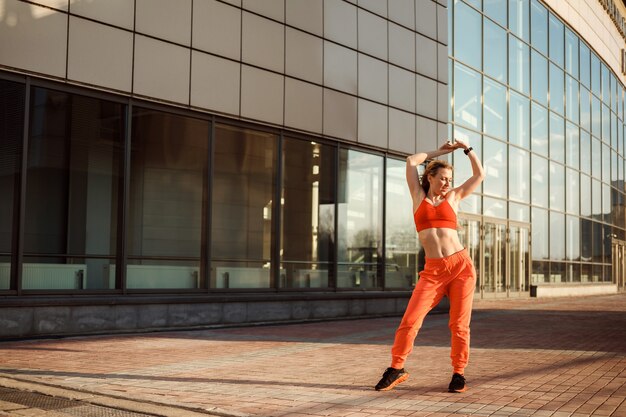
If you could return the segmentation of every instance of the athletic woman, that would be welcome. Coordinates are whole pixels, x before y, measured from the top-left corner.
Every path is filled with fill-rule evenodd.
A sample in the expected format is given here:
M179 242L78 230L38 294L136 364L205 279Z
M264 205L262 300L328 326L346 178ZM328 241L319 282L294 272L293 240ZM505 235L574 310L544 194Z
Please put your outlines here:
M425 252L426 260L401 322L396 332L393 346L391 363L374 389L385 392L408 379L409 374L404 369L405 362L413 347L414 341L427 313L439 303L443 296L449 297L449 326L451 334L451 357L453 376L448 388L449 392L463 392L467 390L464 372L469 356L471 310L476 282L476 271L466 249L461 244L457 231L457 217L460 201L472 194L484 178L484 170L478 157L471 147L458 139L453 142L448 141L435 151L417 153L408 157L406 163L406 178L412 199L414 219L420 242ZM462 149L469 159L472 167L472 176L456 188L452 186L452 166L443 160L433 160L427 165L420 182L417 167L426 161L457 150Z

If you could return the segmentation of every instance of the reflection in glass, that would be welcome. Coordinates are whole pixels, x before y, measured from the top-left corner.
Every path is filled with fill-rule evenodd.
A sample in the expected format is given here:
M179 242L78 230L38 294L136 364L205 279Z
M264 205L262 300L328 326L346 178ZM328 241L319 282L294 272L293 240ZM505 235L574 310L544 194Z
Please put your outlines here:
M564 166L554 162L550 162L550 209L554 210L565 211L565 175Z
M335 148L315 142L285 138L283 142L281 208L281 269L284 273L279 283L280 287L297 288L313 288L328 287L332 276L332 268L335 258L335 169L336 153Z
M550 211L550 259L555 260L561 260L565 259L565 245L562 244L565 240L565 214Z
M454 53L455 57L470 66L479 70L482 70L481 60L482 62L482 19L481 14L461 1L456 1L454 7L455 7L454 14Z
M531 38L532 46L546 55L548 54L548 11L539 0L531 0L530 10L531 26Z
M484 73L498 81L506 83L507 79L507 59L507 35L505 30L496 24L486 19L484 21L484 48L485 52L484 61Z
M531 65L532 71L531 84L532 98L547 107L548 105L548 63L547 59L536 51L533 49L531 57Z
M565 282L566 278L566 273L565 264L561 262L550 262L550 283L556 283Z
M384 260L381 252L382 248L382 211L383 197L382 193L383 169L383 158L379 156L345 149L341 149L339 154L338 233L338 259L337 288L365 288L382 287L382 272L381 267Z
M423 268L424 258L415 228L413 218L411 197L407 191L405 175L406 170L404 161L388 159L386 174L386 217L385 221L386 233L386 253L385 288L409 288L416 282L417 272Z
M48 289L112 289L116 278L110 267L116 254L118 207L121 189L121 178L125 116L124 106L116 103L39 88L32 88L30 102L30 130L28 154L24 241L23 288Z
M550 112L550 158L557 161L561 162L565 162L565 132L564 119L560 116L554 113Z
M602 224L598 222L592 222L592 240L593 244L592 249L592 262L598 263L603 262L603 244L605 240L604 228Z
M575 78L579 78L579 41L578 36L574 33L568 28L566 28L565 39L565 70Z
M607 144L603 143L602 146L602 181L605 183L610 183L610 149Z
M530 147L530 133L529 129L530 125L530 110L529 106L530 102L527 98L514 92L510 92L509 121L509 142L527 149Z
M205 223L208 158L209 125L206 121L135 107L133 111L131 160L130 165L130 202L127 238L129 261L127 268L127 288L200 288L200 258L202 254L202 239Z
M592 162L591 153L591 136L585 130L580 130L580 165L581 171L591 176L591 166Z
M482 80L480 74L462 65L455 63L454 88L454 119L456 123L465 125L475 129L480 130L482 126L481 108Z
M530 41L529 30L529 25L530 21L529 14L529 0L509 0L509 29L518 37L528 42Z
M483 213L485 216L506 219L507 217L507 204L505 200L498 199L487 197L483 197Z
M600 100L596 97L592 96L591 102L592 106L591 105L592 115L592 126L591 133L596 137L601 138L602 123L601 110L601 104Z
M591 153L592 165L592 176L595 178L602 178L602 156L601 152L602 148L600 140L595 137L591 137L591 145L592 149Z
M591 76L590 55L590 51L588 47L584 42L580 42L580 82L589 90L591 86Z
M566 124L566 164L571 167L578 168L579 164L580 143L579 130L578 126L568 121Z
M530 208L528 205L509 202L509 219L511 220L523 222L528 223L530 222Z
M531 211L532 227L532 257L534 260L549 259L548 231L549 229L548 218L548 211L540 208L533 207Z
M601 78L601 74L600 61L598 57L595 53L591 52L591 90L595 96L600 97L601 95L601 86L600 82Z
M581 257L581 261L586 262L590 262L592 258L592 248L593 244L592 235L592 228L593 222L587 219L581 218L580 221L580 227Z
M610 224L612 221L611 215L612 211L611 206L611 191L610 185L602 183L602 200L603 222Z
M530 167L530 154L526 151L509 145L509 162L508 166L509 178L509 199L526 203L530 202L530 183L529 179Z
M551 60L561 67L564 67L564 25L556 16L550 13L549 18L549 55Z
M548 156L548 111L543 107L533 102L531 105L531 148L533 152L546 156Z
M509 35L509 86L521 92L528 96L530 92L530 74L529 49L528 45L513 36Z
M579 122L579 85L577 81L573 78L568 75L566 78L566 114L568 119L578 124Z
M549 196L548 191L548 160L533 154L532 157L531 184L532 182L532 204L544 207L548 207Z
M492 19L505 28L507 25L507 2L500 0L483 0L483 8L484 14Z
M562 115L564 114L564 97L565 91L564 74L562 70L558 67L552 63L550 63L549 68L549 75L550 91L549 95L550 99L550 109Z
M277 137L271 134L218 124L215 128L214 150L211 237L212 263L211 287L222 288L268 288L273 286L275 265L271 265L273 243L274 213L277 155ZM284 271L279 271L280 279L284 279Z
M507 119L507 115L506 111L507 107L506 87L485 77L484 80L484 100L483 127L484 133L502 139L506 136Z
M592 194L591 192L592 200L592 217L598 221L602 221L603 216L602 215L602 187L601 182L594 178L592 181Z
M484 163L486 175L483 184L483 192L486 194L501 197L507 196L507 154L506 150L507 146L505 143L486 137L484 139Z
M609 71L606 65L601 61L601 86L602 94L601 98L604 103L610 105L611 101L610 92Z
M570 263L566 265L567 269L567 282L580 282L581 280L580 272L581 268L581 265L577 263Z
M458 186L464 182L472 176L472 170L469 158L460 152L455 152L451 155L454 157L453 162L454 166L453 181L454 186ZM482 159L482 144L481 135L475 132L455 126L454 129L454 138L464 141L473 147L473 151ZM480 192L482 185L481 184L475 192Z
M549 262L540 262L533 259L532 266L531 282L536 283L550 282L549 273Z
M611 130L610 125L610 112L608 106L602 103L601 110L602 135L602 141L606 143L610 143L610 134Z
M591 202L591 178L586 175L581 175L580 178L581 185L580 186L580 215L589 217L592 215Z
M581 86L580 91L580 124L582 128L589 132L591 131L591 92L584 87Z
M579 172L568 168L566 170L566 211L569 213L579 215L579 203L580 199L579 190Z

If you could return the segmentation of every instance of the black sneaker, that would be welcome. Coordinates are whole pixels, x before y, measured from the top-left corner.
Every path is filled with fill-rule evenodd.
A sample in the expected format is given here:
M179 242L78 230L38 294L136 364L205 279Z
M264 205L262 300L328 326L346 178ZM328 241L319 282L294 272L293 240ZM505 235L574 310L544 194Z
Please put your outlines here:
M389 367L383 374L382 378L374 388L378 391L387 391L393 389L397 385L403 382L408 379L409 375L404 369L397 369Z
M448 388L448 392L453 393L461 393L466 391L467 390L465 378L464 376L458 373L454 373L451 381Z

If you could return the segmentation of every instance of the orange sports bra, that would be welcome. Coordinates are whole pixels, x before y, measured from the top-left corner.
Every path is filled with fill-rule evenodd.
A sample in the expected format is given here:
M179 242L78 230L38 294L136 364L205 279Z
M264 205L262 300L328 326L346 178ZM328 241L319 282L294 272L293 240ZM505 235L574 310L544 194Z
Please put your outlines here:
M414 219L417 231L419 232L429 228L444 228L457 229L457 219L456 214L446 199L437 206L429 203L424 198L414 214Z

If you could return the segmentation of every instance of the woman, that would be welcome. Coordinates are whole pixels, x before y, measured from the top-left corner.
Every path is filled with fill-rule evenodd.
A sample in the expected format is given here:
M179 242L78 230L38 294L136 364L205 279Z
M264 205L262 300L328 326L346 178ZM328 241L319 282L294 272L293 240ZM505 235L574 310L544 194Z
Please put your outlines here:
M470 195L484 179L484 170L475 152L464 142L455 139L455 143L448 141L437 150L408 156L406 164L406 177L413 203L414 218L420 241L425 251L426 263L410 299L401 323L396 332L391 363L374 389L382 391L390 390L410 376L404 369L405 362L413 347L414 340L427 313L438 304L444 295L448 297L450 305L451 356L453 375L449 387L449 392L466 392L464 372L469 356L469 328L476 277L476 271L466 249L461 245L457 231L457 217L460 201ZM471 161L472 176L458 187L452 187L452 166L445 161L433 160L427 165L420 184L417 167L425 161L451 152L461 148Z

